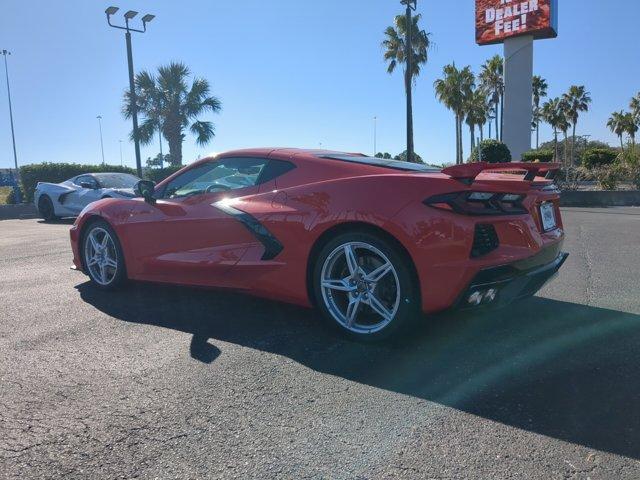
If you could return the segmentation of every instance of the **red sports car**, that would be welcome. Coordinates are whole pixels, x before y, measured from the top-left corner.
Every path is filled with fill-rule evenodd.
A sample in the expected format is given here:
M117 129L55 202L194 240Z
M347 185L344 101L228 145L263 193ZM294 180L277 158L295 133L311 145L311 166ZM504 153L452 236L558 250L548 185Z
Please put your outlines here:
M106 199L90 204L79 216L70 232L75 267L88 275L97 288L112 289L129 280L233 289L281 301L319 308L330 323L357 339L379 339L408 326L421 315L453 308L501 306L536 293L559 269L568 255L561 251L564 234L559 208L559 192L552 179L559 165L532 163L489 164L477 163L437 169L424 165L328 151L288 149L254 149L228 152L190 165L159 184L141 181L136 188L141 198Z

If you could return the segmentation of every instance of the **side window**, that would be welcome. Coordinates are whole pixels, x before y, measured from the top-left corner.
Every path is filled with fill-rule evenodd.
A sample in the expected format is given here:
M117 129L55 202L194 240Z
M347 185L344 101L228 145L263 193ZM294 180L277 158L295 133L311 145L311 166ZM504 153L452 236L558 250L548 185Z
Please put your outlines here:
M281 160L273 160L272 158L263 170L258 183L261 184L265 183L283 175L288 172L296 168L294 164L290 162Z
M213 193L255 186L269 160L258 158L223 158L216 161L209 162L194 168L190 169L174 179L165 187L164 198L179 198L207 193Z
M92 185L91 189L92 188L96 188L95 189L99 188L98 182L97 182L95 178L89 175L84 175L77 177L73 184L75 184L81 187L83 183L88 183Z

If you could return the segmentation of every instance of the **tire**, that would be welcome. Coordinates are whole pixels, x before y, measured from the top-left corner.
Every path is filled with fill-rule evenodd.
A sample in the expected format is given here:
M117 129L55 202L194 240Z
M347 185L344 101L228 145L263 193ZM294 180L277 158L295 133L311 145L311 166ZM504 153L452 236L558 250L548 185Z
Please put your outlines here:
M40 216L47 222L51 222L57 220L60 218L56 216L52 200L48 195L42 194L38 200L38 211Z
M89 277L92 284L96 287L103 290L114 290L123 285L127 278L123 251L117 236L115 232L108 223L101 219L90 224L81 238L81 256L85 272Z
M326 321L343 334L352 339L365 342L376 342L407 331L411 325L420 315L420 294L413 273L413 266L407 255L386 239L368 232L355 231L339 235L327 243L319 253L313 272L313 286L316 302ZM348 257L355 260L347 263L347 250L354 253Z

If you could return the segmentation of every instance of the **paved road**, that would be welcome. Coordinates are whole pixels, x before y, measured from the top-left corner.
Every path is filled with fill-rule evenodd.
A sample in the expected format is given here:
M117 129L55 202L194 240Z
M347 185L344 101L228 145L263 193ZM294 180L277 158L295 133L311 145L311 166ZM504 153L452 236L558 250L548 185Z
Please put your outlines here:
M536 297L499 314L443 316L431 319L413 338L377 346L362 346L337 339L320 326L315 312L233 294L166 287L135 285L115 297L90 288L81 274L69 270L68 224L46 225L33 220L0 221L0 477L9 478L432 478L565 478L640 479L640 209L566 209L567 249L572 254L557 280Z

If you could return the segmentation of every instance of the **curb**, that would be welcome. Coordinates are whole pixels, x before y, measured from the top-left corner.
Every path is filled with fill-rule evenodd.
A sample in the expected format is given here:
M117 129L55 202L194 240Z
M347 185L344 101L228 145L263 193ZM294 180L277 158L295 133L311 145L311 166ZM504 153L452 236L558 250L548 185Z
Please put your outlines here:
M640 190L630 190L628 191L565 191L561 193L560 205L564 207L603 207L626 206L640 206Z
M19 205L0 205L0 220L20 219L37 218L37 210L34 205L30 204L21 204Z

